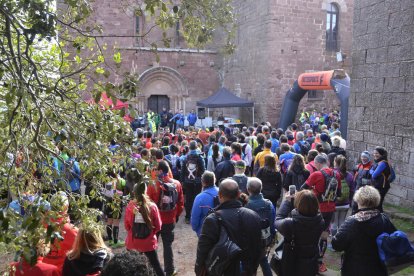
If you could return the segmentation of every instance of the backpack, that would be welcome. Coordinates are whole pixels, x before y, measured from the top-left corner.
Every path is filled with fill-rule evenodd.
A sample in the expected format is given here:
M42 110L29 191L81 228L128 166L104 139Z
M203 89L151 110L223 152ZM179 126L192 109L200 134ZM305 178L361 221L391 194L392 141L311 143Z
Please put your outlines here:
M324 193L323 193L318 196L319 202L333 202L337 199L338 184L339 186L338 181L336 177L336 173L337 172L333 171L333 176L328 175L324 170L320 170L320 171L324 177L325 181L325 189Z
M303 141L302 144L299 140L297 143L300 149L301 155L303 156L307 156L309 151L311 148L310 144L306 141Z
M378 249L378 253L381 260L387 269L389 275L397 272L413 264L414 264L414 248L410 242L407 236L404 232L400 231L396 231L390 234L383 233L377 237L376 241Z
M207 272L208 270L208 275L215 276L223 275L228 268L235 262L239 262L243 251L232 239L228 230L223 220L219 211L213 210L216 217L220 232L218 241L214 245L209 252L205 261Z
M193 154L187 156L187 161L186 165L188 173L187 179L190 180L195 180L198 176L199 169L198 166L199 162L198 161L199 156L197 155L193 155Z
M170 211L175 210L178 200L178 192L175 183L167 182L169 183L160 182L160 196L158 204L159 210L161 212L166 212Z
M179 175L179 169L177 165L177 160L178 162L179 158L177 155L169 154L170 155L166 155L166 159L171 162L171 169L173 176Z
M144 239L148 237L151 233L151 230L145 222L140 211L139 212L135 214L132 229L132 237L135 239Z
M280 162L281 170L283 174L287 174L289 166L290 166L293 161L293 158L289 158L291 159L284 159Z
M344 178L341 182L341 196L336 198L336 204L339 205L346 203L348 200L349 202L350 192L350 188L347 183L345 179Z
M256 139L254 138L250 138L249 141L249 145L251 146L252 150L253 153L254 151L258 146L258 143Z
M384 172L382 173L384 177L384 183L387 179L388 180L390 184L391 183L396 179L396 176L395 171L388 161L380 161L382 162L386 162L389 168L390 172L390 173L387 178L384 173ZM384 185L385 187L385 182Z
M270 227L271 223L269 220L270 215L271 217L272 204L269 199L265 199L265 206L260 207L256 209L251 209L254 211L261 217L261 234L262 232L261 238L262 246L265 248L269 246L272 242L272 236L270 231Z
M245 149L246 151L247 144L245 144L247 143L243 144L242 149L242 157L241 155L242 160L244 160L246 156Z
M246 176L237 176L233 175L232 178L238 185L240 191L244 193L247 193L247 185L248 177Z

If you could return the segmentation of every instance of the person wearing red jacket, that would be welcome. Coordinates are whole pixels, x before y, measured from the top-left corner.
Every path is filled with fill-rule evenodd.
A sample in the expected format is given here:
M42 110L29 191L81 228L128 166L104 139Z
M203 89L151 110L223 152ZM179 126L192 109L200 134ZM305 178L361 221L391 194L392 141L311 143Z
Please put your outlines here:
M60 233L63 239L64 240L55 239L55 242L51 245L51 249L49 253L44 257L43 262L49 264L55 265L60 269L62 269L67 253L71 250L78 232L78 229L71 223L67 212L69 207L69 202L66 193L62 191L59 191L52 197L51 202L51 206L52 210L60 213L61 217L56 220L55 222L60 229Z
M160 211L162 226L161 231L157 234L160 235L163 241L163 248L164 264L166 275L170 276L176 273L174 266L172 246L174 239L174 232L175 224L177 221L183 210L184 204L184 200L181 182L173 179L169 176L169 164L165 161L160 161L158 165L158 179L154 185L150 185L147 190L147 194L153 202L157 203L157 205Z
M10 275L19 276L28 276L26 275L35 276L60 276L61 274L59 269L54 265L48 264L43 262L43 257L38 257L37 259L37 263L33 266L32 266L22 258L20 262L15 262L11 263L10 270Z
M158 248L157 234L161 229L162 224L160 214L157 205L153 203L145 193L146 187L146 183L136 184L133 189L134 199L130 201L127 207L124 221L124 225L127 232L126 243L126 248L129 250L135 250L144 253L148 258L157 275L158 276L165 275L163 270L161 267L156 249ZM134 223L141 227L148 227L148 233L141 236L135 236L133 231Z
M327 239L329 235L329 229L331 220L336 209L336 203L335 205L336 196L341 197L341 177L339 173L335 173L332 169L328 167L328 160L326 156L322 155L317 155L314 160L314 164L317 170L310 175L306 181L302 188L308 189L312 189L319 201L319 208L322 216L325 222L324 227L324 231L322 233L319 245L320 254L319 257L319 272L322 273L328 270L323 262L323 258L327 247ZM334 191L335 195L331 195L331 191L329 191L328 198L324 198L323 196L328 188L328 177L333 177L333 175L336 179L338 184L337 183L336 191Z

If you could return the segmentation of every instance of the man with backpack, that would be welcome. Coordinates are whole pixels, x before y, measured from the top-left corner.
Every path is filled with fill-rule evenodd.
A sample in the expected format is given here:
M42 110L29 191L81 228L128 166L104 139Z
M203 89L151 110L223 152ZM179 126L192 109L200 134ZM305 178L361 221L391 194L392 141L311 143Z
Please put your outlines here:
M157 204L160 213L162 224L161 231L157 233L162 237L163 245L164 267L167 276L175 275L174 261L172 246L174 239L174 229L179 217L183 210L184 202L182 187L179 181L173 179L168 176L169 166L166 161L160 161L157 168L158 172L158 179L154 185L149 185L147 189L147 194L153 202Z
M296 154L291 151L290 145L286 143L282 143L280 147L282 154L281 154L279 159L280 161L280 165L281 171L283 178L285 177L288 171L288 169L290 165L293 161L293 159Z
M199 194L195 198L192 210L191 217L191 221L192 229L196 232L197 236L200 236L201 230L204 220L207 216L211 208L214 208L215 206L214 202L216 197L218 194L218 189L215 185L215 177L214 173L209 171L205 171L202 176L202 183L203 191Z
M296 133L296 142L293 146L294 149L297 154L301 154L302 156L306 157L308 153L311 148L311 145L305 140L304 139L304 133L300 131Z
M250 177L247 183L247 189L249 196L249 200L245 207L254 211L261 217L262 221L262 230L261 228L262 236L262 244L264 247L264 249L270 248L273 240L274 240L276 232L274 224L276 213L275 209L271 201L267 199L264 199L263 195L261 192L262 188L262 184L261 180L255 177ZM267 254L262 254L264 255L260 262L260 264L264 276L271 276L272 274L270 266L267 258Z
M312 189L317 197L319 202L319 208L322 216L325 222L324 227L324 231L319 242L319 249L320 253L319 258L319 272L322 273L328 270L323 262L323 257L327 247L327 239L329 235L329 229L332 218L336 208L335 203L337 197L341 195L341 177L339 173L335 173L334 170L328 167L328 159L322 155L315 156L314 163L317 171L313 172L306 181L302 188L307 189Z
M204 159L201 155L201 152L197 148L197 142L193 140L189 144L189 152L183 160L181 170L181 181L183 182L185 193L185 208L186 212L185 219L186 223L190 224L191 212L194 200L197 194L201 193L201 177L205 170L205 164Z
M235 170L234 161L231 160L231 150L228 146L223 149L223 158L221 162L217 164L214 173L216 177L216 181L217 185L219 184L221 180L226 178L231 177L235 174Z
M263 248L261 244L261 217L255 212L242 206L241 202L238 200L239 194L239 189L237 184L234 180L226 179L220 183L218 195L220 203L213 212L207 216L202 227L201 234L198 241L195 269L196 275L208 275L209 269L214 269L214 265L218 265L222 262L222 258L216 259L212 262L210 262L209 254L219 240L221 233L221 229L224 229L231 242L237 245L241 250L240 255L237 256L221 274L226 275L255 275L260 260L262 256Z
M239 187L240 192L247 194L247 186L248 178L245 174L246 166L245 162L242 160L240 160L235 163L235 173L232 179L236 181Z

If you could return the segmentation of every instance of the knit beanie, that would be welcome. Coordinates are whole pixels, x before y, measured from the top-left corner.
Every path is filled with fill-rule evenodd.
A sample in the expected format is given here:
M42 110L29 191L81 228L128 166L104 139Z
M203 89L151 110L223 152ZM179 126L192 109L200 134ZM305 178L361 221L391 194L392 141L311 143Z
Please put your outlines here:
M371 156L369 152L367 151L363 151L361 154L362 159L364 157L365 157L369 159L370 160L371 160Z

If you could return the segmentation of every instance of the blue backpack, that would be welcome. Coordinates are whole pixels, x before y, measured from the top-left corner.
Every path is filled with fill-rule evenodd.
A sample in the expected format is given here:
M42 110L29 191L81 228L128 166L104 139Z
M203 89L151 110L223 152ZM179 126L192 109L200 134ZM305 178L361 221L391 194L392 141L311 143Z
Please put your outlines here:
M378 249L379 256L381 260L384 264L387 269L389 274L395 273L413 264L414 264L414 249L405 233L401 231L396 231L390 234L383 233L377 237L376 241Z

